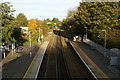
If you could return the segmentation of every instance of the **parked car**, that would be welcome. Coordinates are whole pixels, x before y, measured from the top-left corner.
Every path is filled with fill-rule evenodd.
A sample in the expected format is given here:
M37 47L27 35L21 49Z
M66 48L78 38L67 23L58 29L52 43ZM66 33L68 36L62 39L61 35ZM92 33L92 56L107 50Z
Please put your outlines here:
M22 50L25 49L21 46L17 47L18 50Z

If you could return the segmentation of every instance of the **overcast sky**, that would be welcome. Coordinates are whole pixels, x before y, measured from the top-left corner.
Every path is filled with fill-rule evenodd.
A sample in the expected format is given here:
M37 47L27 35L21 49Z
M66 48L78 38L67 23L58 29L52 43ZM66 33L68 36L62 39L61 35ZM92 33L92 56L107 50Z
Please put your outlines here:
M73 9L78 6L79 6L79 2L82 0L4 0L2 1L7 1L12 2L10 3L14 6L12 7L17 11L13 14L18 15L20 13L24 13L27 17L29 19L33 18L37 18L41 20L48 18L53 19L51 18L56 17L60 19L61 20L67 16L68 9Z

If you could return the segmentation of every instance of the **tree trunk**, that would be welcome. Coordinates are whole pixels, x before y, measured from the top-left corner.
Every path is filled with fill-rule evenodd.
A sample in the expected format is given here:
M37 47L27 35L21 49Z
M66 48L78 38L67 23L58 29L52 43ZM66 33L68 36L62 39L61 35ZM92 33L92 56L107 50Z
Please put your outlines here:
M83 35L82 33L81 38L82 43L83 41L84 33Z

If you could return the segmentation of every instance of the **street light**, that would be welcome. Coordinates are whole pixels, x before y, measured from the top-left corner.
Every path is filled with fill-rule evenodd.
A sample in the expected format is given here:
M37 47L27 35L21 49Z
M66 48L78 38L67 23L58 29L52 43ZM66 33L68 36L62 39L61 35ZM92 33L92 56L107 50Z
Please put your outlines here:
M83 27L86 28L86 41L87 39L87 27Z
M104 44L104 56L106 56L106 30L101 30L105 32L105 36L104 39L105 37Z
M40 30L41 28L39 26L39 35L38 42L41 43L40 38Z
M55 27L56 28L57 28L56 23L54 23Z
M12 56L15 52L15 42L13 42L12 45Z
M32 46L31 37L31 33L35 31L29 31L29 38L30 50L30 57L32 57Z
M3 53L4 51L3 56L5 59L5 44L3 42L2 49Z

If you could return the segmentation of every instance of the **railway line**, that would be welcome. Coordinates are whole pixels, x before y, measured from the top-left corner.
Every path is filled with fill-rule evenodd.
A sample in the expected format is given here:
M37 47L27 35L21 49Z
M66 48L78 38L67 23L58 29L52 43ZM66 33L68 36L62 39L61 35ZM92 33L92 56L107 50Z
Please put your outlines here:
M64 78L68 80L71 80L77 78L81 78L82 80L87 79L95 80L95 79L88 69L87 68L79 57L76 53L68 41L67 43L64 38L60 35L63 33L59 30L54 30L53 32L55 33L51 36L49 44L46 51L40 68L37 79L47 79L49 78L56 79L60 80Z

